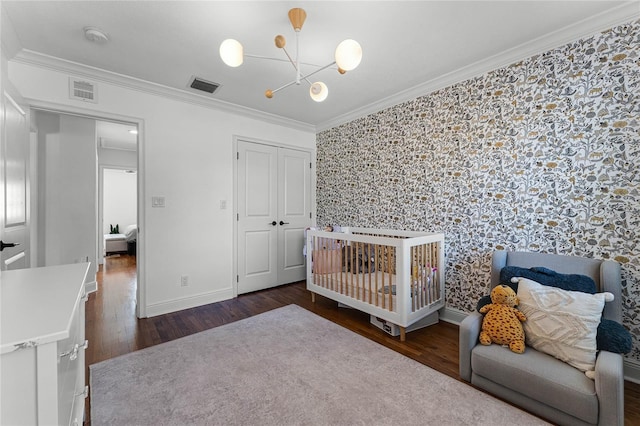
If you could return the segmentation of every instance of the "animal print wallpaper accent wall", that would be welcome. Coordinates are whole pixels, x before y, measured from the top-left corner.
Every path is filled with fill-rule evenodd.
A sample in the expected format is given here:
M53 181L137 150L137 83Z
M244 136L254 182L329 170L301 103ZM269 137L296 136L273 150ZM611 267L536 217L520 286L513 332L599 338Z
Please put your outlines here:
M317 220L319 225L339 225L445 232L447 306L466 311L473 310L478 299L489 292L488 287L491 252L496 249L536 251L616 260L622 264L624 324L634 335L634 350L626 358L640 364L640 161L640 21L612 29L457 84L317 134Z

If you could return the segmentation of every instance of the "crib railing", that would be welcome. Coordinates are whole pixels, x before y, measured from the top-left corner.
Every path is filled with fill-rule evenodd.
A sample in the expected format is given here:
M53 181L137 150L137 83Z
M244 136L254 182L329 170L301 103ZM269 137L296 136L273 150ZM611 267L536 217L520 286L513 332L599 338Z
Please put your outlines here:
M351 233L335 233L316 231L308 232L307 247L311 248L312 259L311 266L311 284L338 294L351 300L355 300L385 311L401 314L404 318L436 303L443 305L444 287L443 261L443 235L401 231L387 231L352 228Z

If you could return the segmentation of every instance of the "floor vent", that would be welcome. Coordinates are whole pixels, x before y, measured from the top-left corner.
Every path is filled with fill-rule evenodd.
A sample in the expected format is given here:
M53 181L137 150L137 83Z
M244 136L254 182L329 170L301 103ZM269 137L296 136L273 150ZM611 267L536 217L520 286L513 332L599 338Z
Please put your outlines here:
M78 79L71 77L69 79L69 93L70 99L73 99L88 102L97 103L97 87L96 83L90 81Z
M219 84L208 81L198 77L193 76L189 83L189 87L198 90L206 92L210 94L214 93L220 86Z

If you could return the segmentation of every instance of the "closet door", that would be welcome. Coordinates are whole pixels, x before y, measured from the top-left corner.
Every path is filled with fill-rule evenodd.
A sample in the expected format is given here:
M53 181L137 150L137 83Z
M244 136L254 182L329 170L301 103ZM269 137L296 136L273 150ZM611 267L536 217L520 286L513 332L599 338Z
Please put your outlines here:
M239 141L238 146L238 157L237 178L238 192L237 196L238 212L237 240L238 252L238 294L247 293L276 285L278 277L277 271L278 259L277 185L277 148L271 146Z
M296 150L243 141L238 141L237 188L238 224L237 228L238 294L250 292L305 279L305 259L303 255L304 229L310 225L310 153Z
M304 238L304 229L310 225L310 190L311 186L310 181L310 153L291 149L279 148L278 156L278 282L281 284L304 280L306 276L306 266L303 254Z

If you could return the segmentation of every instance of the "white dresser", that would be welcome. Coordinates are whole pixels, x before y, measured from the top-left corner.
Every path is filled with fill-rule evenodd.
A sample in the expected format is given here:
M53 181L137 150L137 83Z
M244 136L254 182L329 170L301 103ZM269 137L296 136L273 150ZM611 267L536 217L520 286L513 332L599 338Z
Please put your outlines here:
M85 387L85 304L86 298L84 284L90 263L75 264L8 271L3 271L1 276L0 295L1 310L0 315L0 378L1 382L0 407L0 425L82 425L84 412L84 401L89 391Z

